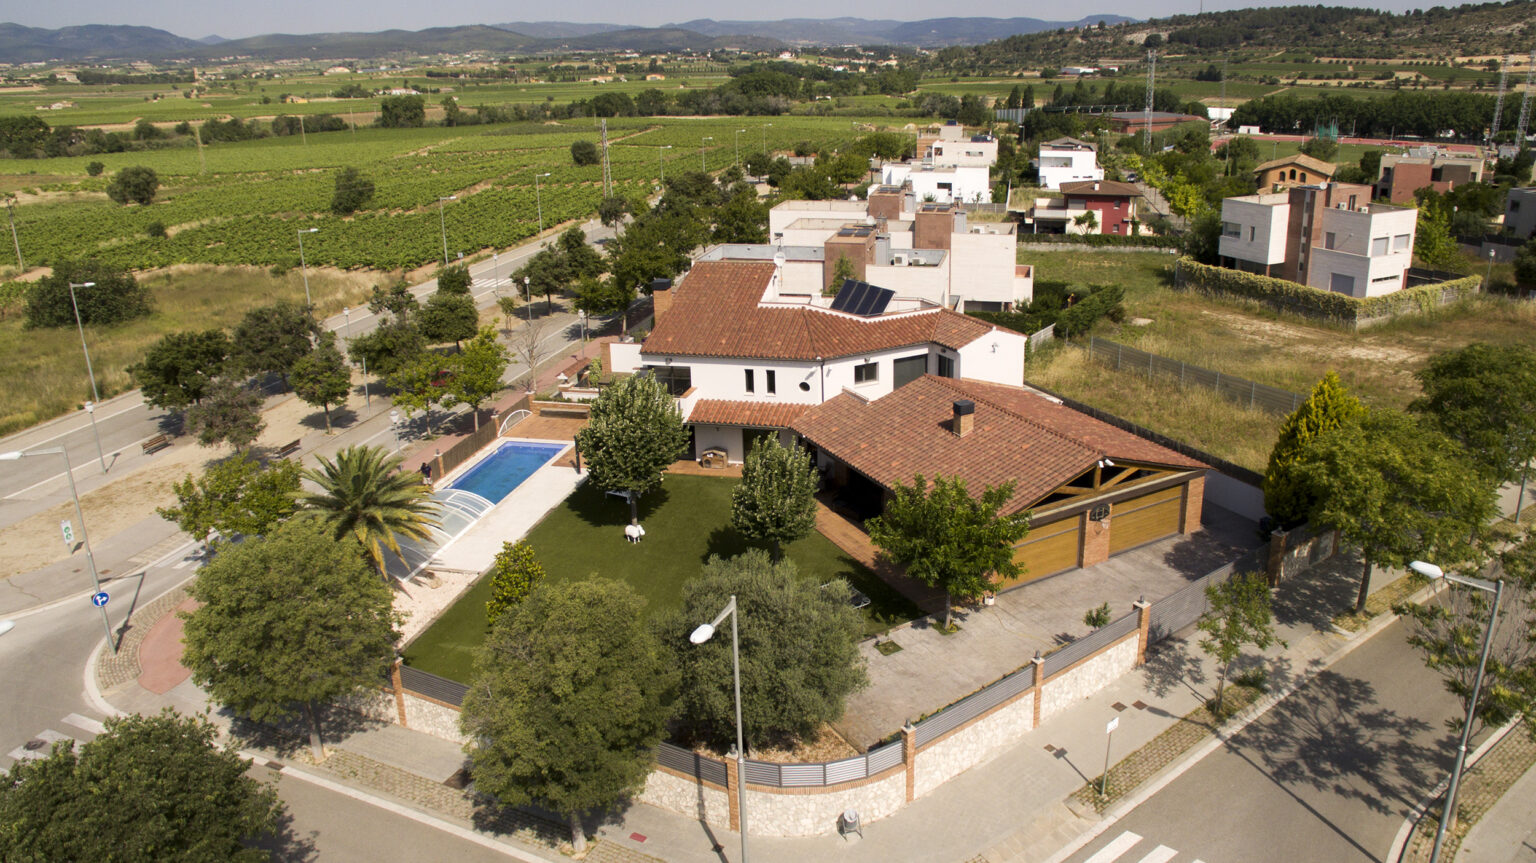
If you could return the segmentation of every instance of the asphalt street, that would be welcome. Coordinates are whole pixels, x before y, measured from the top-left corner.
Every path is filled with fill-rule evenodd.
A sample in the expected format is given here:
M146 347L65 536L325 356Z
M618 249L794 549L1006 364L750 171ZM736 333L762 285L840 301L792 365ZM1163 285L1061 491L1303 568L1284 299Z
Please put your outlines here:
M1217 750L1127 814L1070 859L1071 863L1114 863L1118 861L1231 863L1269 860L1377 862L1385 858L1406 815L1449 772L1455 741L1444 724L1460 707L1406 641L1407 627L1397 621L1330 668L1321 672ZM1274 681L1303 669L1276 669L1271 675Z

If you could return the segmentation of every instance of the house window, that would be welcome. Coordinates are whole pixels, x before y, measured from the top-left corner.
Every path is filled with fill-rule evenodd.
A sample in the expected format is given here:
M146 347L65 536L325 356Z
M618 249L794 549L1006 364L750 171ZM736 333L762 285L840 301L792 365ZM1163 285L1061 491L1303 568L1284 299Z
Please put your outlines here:
M950 378L955 378L955 362L953 358L943 355L937 356L937 375L941 377Z
M1353 295L1355 281L1353 276L1337 273L1330 274L1329 290L1335 293L1339 293L1349 295Z
M1242 233L1241 228L1242 226L1233 222L1223 222L1223 236L1231 238L1240 238Z
M1120 226L1118 223L1112 226L1112 233L1118 234L1120 231Z
M776 394L776 372L773 370L765 370L765 392L768 394Z
M1389 238L1384 236L1372 239L1372 246L1371 255L1374 256L1384 255L1388 253Z
M1251 243L1256 241L1256 226L1251 226L1249 232L1249 242Z
M755 392L754 374L754 370L750 369L744 370L745 386L745 392L750 393Z
M860 384L874 382L878 380L878 363L866 363L854 366L854 380L855 384Z
M1410 235L1405 233L1397 235L1393 239L1393 247L1395 251L1400 251L1408 249L1410 245Z
M1307 182L1307 176L1305 172L1300 173L1300 182Z
M1332 232L1326 232L1324 246L1325 249L1332 250L1336 248L1336 233Z
M1511 200L1509 203L1509 208L1510 212L1518 212L1520 208L1520 202L1517 200Z
M1296 180L1296 171L1294 168L1289 170L1289 180Z

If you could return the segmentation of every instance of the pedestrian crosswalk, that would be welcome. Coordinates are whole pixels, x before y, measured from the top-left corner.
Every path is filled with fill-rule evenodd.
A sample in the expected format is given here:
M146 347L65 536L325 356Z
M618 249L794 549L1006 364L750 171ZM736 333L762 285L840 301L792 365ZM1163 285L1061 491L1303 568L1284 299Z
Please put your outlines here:
M14 761L37 760L45 758L50 754L55 743L66 741L85 742L104 732L106 727L98 720L75 713L71 713L61 719L61 724L71 726L71 733L65 733L52 728L43 729L25 743L5 754Z
M1190 863L1204 863L1198 859L1186 856L1181 858L1178 851L1165 845L1157 844L1149 849L1146 847L1154 843L1131 831L1124 831L1083 861L1083 863L1170 863L1176 859Z

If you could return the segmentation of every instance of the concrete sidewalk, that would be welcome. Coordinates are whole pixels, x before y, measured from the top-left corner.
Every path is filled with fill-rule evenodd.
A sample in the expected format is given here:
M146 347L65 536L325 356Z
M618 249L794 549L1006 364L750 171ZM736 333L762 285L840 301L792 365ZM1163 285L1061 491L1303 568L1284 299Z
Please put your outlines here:
M1216 679L1210 662L1188 641L1189 632L1161 643L1144 666L1043 724L1002 755L964 773L890 817L864 826L863 838L840 839L829 824L826 835L799 840L749 836L752 849L766 859L821 861L953 860L1002 862L1042 860L1099 821L1091 812L1080 814L1065 804L1070 795L1101 771L1105 753L1104 723L1119 717L1112 758L1116 761L1157 737L1210 696ZM333 724L328 744L333 754L322 764L304 768L344 781L363 793L419 809L454 823L479 824L472 799L444 782L463 766L463 753L454 745L418 732L366 721ZM1286 596L1306 597L1311 604L1352 596L1356 562L1346 556L1284 585L1276 618L1288 646L1268 652L1270 685L1277 690L1316 672L1369 635L1346 636L1332 630L1327 613L1286 611ZM635 861L653 858L682 863L719 863L738 859L738 838L723 829L639 803L613 818L588 822L601 841L594 860ZM100 655L94 671L105 706L142 713L166 706L192 710L207 702L189 681L158 695L144 685L144 679L165 679L164 670L139 668L138 647L181 600L173 594L142 610L119 659ZM558 822L519 809L496 817L509 819L518 845L552 854L561 838ZM282 760L305 758L302 744L283 751Z

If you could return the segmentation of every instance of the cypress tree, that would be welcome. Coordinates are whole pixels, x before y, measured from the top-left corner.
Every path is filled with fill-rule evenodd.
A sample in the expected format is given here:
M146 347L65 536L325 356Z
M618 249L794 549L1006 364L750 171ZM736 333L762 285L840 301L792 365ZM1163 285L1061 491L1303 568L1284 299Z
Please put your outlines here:
M1364 409L1358 399L1348 394L1335 372L1329 371L1314 387L1308 399L1283 422L1264 475L1263 488L1267 513L1281 526L1291 526L1303 520L1311 504L1311 494L1296 468L1300 455L1313 440L1325 432L1358 419L1364 415Z

